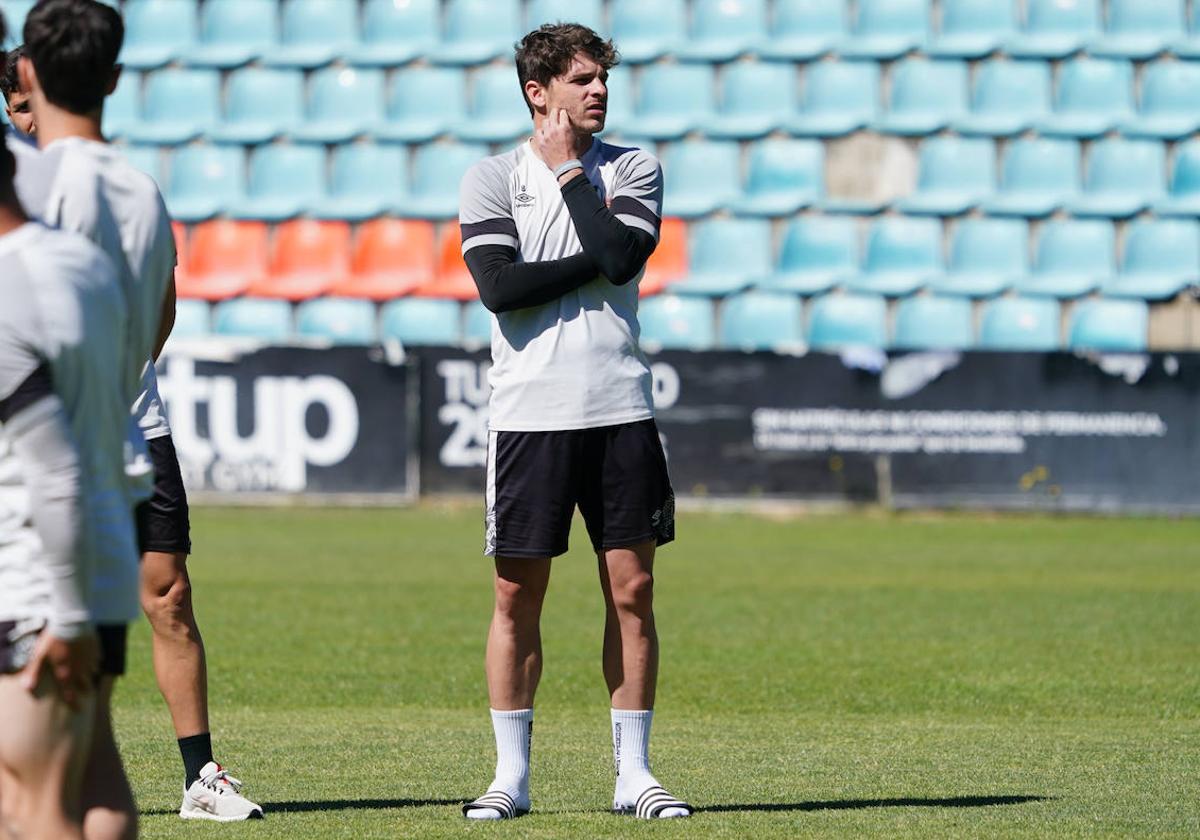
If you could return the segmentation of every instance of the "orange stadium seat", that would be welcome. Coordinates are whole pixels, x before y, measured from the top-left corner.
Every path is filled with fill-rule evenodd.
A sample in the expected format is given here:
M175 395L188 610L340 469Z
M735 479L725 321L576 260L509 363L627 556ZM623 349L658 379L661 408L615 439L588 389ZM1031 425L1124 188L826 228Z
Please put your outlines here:
M350 272L331 287L330 293L339 296L363 298L380 301L402 296L434 280L435 241L434 225L428 221L379 218L363 224L359 229L352 251Z
M250 287L249 294L298 301L324 294L331 286L349 274L351 233L349 224L341 221L321 221L310 219L296 219L277 225L268 263L268 272L264 278Z
M659 243L646 265L645 272L640 282L640 295L644 297L650 295L658 294L670 283L686 275L688 270L687 247L687 227L685 222L678 218L668 217L662 219Z
M478 291L462 257L461 248L461 232L458 223L449 223L444 226L438 251L435 277L431 282L415 290L414 294L425 297L450 298L460 300L477 299Z
M202 223L194 227L186 251L186 262L181 251L180 264L184 269L176 275L177 294L181 297L215 301L243 294L251 284L259 281L266 272L268 245L268 228L262 222L242 222L219 219Z

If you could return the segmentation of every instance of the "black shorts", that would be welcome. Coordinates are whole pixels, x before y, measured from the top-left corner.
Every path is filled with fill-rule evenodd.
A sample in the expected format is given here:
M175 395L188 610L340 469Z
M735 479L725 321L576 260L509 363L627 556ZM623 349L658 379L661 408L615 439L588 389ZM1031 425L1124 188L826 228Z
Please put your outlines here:
M169 435L148 440L147 444L155 472L153 496L136 507L136 520L139 552L151 551L175 554L191 554L189 508L178 459L172 439Z
M31 657L36 639L42 630L38 626L17 630L18 622L6 621L0 623L0 675L15 673L25 668ZM101 625L97 627L100 646L100 664L99 671L100 675L119 676L124 675L126 668L127 624Z
M674 498L662 445L653 419L633 423L581 430L534 432L495 431L489 435L485 553L490 556L521 558L555 557L567 551L570 526L576 504L582 513L594 549L598 552L653 540L660 546L674 540Z

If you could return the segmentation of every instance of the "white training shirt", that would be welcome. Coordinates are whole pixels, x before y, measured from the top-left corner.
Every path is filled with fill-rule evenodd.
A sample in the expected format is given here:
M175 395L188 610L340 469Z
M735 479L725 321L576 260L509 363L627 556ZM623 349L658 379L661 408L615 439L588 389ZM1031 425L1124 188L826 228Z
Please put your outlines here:
M618 287L602 276L548 304L493 315L490 426L493 431L546 431L591 428L635 422L652 417L651 372L638 344L638 279ZM459 204L464 256L472 247L501 244L516 248L519 262L557 260L583 251L555 175L525 142L510 152L479 161L464 175ZM662 175L657 160L645 150L609 145L597 139L581 159L586 175L621 221L657 237L662 195Z

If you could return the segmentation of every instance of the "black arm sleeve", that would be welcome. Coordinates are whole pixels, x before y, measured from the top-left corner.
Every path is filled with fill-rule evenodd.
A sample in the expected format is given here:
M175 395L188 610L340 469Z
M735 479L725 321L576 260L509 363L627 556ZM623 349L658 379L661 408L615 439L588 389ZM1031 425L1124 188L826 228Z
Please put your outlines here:
M595 260L601 273L615 285L623 285L636 277L657 245L653 236L644 231L624 224L606 206L587 177L580 175L569 180L562 188L562 195L585 253Z
M541 262L517 263L515 249L504 245L480 245L467 251L463 257L479 291L481 300L489 312L500 313L545 304L596 279L601 274L596 264L585 252L561 259Z

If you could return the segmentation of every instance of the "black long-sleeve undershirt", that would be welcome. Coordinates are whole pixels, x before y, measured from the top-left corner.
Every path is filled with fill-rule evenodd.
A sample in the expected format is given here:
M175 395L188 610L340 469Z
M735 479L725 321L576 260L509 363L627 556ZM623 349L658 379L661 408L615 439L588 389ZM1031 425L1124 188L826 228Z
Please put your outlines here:
M488 310L495 314L549 303L594 280L601 272L595 262L585 253L550 261L518 263L516 249L503 245L482 245L469 249L463 257L479 291L481 301Z
M562 186L561 192L584 251L596 262L602 274L616 285L623 285L636 277L657 245L653 236L641 229L632 227L619 220L601 199L589 179L583 175L577 175ZM642 207L632 199L624 199L634 205Z

